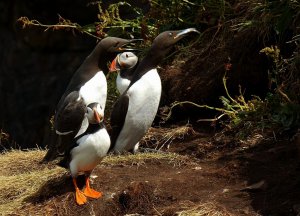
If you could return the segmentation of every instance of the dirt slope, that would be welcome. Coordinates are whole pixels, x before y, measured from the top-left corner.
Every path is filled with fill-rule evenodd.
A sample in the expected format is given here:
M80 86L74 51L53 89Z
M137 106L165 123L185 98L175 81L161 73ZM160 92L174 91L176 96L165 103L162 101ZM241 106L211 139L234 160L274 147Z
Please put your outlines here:
M65 176L58 179L50 179L46 185L41 189L38 196L34 196L29 199L32 204L23 209L19 214L28 214L32 215L38 212L53 215L87 215L87 212L92 215L106 215L120 215L137 213L145 215L172 215L176 212L182 211L185 207L201 205L211 203L216 206L216 210L222 212L225 216L230 212L238 215L250 212L255 213L249 206L250 202L249 195L245 192L239 192L238 190L243 187L242 182L238 182L234 179L226 178L222 178L211 172L217 170L223 171L224 168L202 163L190 164L179 167L174 166L166 161L157 161L138 165L129 166L98 167L94 174L98 176L94 182L93 187L103 191L104 195L103 199L90 201L86 206L80 207L75 204L72 189L71 179ZM44 195L42 191L47 191ZM59 184L62 183L63 187Z
M265 134L256 134L242 142L226 139L213 138L212 134L196 132L192 135L173 139L169 146L169 152L179 152L181 156L177 154L144 154L122 156L120 160L116 162L116 156L110 157L94 170L94 175L99 176L93 180L92 187L103 192L104 196L98 200L90 200L86 206L77 206L74 201L74 196L72 183L68 174L64 172L54 177L50 177L35 193L25 198L21 208L15 210L12 215L128 215L275 215L295 215L299 214L300 194L299 162L295 141L277 141L267 138ZM48 169L54 169L53 165L49 165Z

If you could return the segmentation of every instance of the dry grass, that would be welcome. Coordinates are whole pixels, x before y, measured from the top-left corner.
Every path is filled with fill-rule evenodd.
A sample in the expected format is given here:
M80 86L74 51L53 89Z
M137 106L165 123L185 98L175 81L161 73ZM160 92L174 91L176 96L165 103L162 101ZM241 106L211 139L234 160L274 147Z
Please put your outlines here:
M105 157L101 164L110 166L113 165L140 165L145 163L148 162L148 163L160 161L167 161L167 163L172 164L175 166L179 166L187 163L189 159L188 157L179 155L175 153L140 153L136 154L118 155L109 155Z
M0 167L3 167L0 171L0 176L8 176L15 175L17 174L30 172L34 170L40 170L42 166L38 163L43 157L45 153L45 151L38 149L34 149L36 150L29 150L25 151L17 150L13 150L7 151L1 154Z
M0 171L0 215L5 215L10 214L25 205L27 198L38 192L41 187L50 180L55 178L59 178L62 176L68 174L66 170L51 164L39 164L46 152L44 150L36 149L27 151L15 150L7 151L2 154L0 160L0 165L2 169ZM188 159L186 157L171 153L140 153L142 154L130 155L108 155L101 163L106 166L115 165L140 165L149 162L161 161L162 160L172 164L175 166L179 166L186 163Z
M159 150L166 146L167 150L171 144L173 140L179 139L183 139L187 136L195 134L195 132L191 126L190 125L186 125L184 126L172 128L150 128L150 129L141 142L142 144Z
M195 205L194 203L190 202L186 203L184 203L183 206L185 206L183 211L177 212L176 211L176 215L181 216L234 216L216 202L211 202L203 203Z
M56 167L51 167L44 165L40 165L38 162L41 160L45 153L45 151L39 150L24 151L16 150L12 150L1 155L0 164L1 168L0 173L0 209L1 215L6 215L11 213L22 206L24 203L25 198L31 195L37 191L41 186L51 178L66 173L63 169Z

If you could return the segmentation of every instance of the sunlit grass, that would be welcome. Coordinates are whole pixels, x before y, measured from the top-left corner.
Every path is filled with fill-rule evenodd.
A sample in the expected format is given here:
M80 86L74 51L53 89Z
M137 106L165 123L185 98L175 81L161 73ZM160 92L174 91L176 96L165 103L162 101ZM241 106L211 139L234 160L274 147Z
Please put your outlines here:
M177 212L176 215L181 216L231 216L232 214L230 213L215 202L211 201L212 202L203 203L195 205L190 203L182 204L184 210Z
M64 175L68 175L68 171L53 164L41 164L40 162L43 158L46 152L45 150L35 149L26 151L16 150L12 150L5 152L1 155L0 162L1 169L0 170L0 214L5 215L10 214L25 205L26 205L26 198L27 198L37 193L42 186L50 180ZM105 166L124 165L140 165L157 161L164 161L175 166L179 166L187 162L189 158L172 153L138 153L140 154L116 155L109 155L102 161L101 165Z
M17 150L12 150L2 154L0 160L0 167L1 165L0 174L0 212L3 216L11 213L22 206L24 203L24 199L29 196L36 192L42 185L50 179L65 173L65 170L61 168L55 166L51 167L47 167L46 165L41 165L38 163L43 157L46 151L38 150L25 151Z

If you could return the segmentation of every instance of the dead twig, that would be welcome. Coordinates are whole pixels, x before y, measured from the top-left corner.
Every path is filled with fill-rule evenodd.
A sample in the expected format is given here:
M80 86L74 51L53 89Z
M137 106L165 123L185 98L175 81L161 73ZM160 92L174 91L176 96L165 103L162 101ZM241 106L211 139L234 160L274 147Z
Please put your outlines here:
M69 29L76 30L82 33L86 34L99 40L101 39L83 28L83 27L76 23L74 23L69 20L65 19L59 15L59 22L56 24L43 24L41 23L37 20L31 20L27 17L20 17L17 21L21 23L22 24L22 28L26 28L28 26L36 26L45 28L44 32L45 31L47 31L50 29L56 30L63 29Z
M288 96L288 95L284 93L282 89L284 86L282 83L277 89L277 91L287 102L292 103L292 102Z

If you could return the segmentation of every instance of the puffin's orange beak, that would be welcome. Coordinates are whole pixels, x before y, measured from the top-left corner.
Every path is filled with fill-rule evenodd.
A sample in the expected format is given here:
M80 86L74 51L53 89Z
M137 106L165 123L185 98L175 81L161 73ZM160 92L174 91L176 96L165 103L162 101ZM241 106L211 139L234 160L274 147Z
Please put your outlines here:
M117 61L118 57L116 57L112 62L109 69L109 72L114 72L120 69L119 68L117 65Z
M96 108L93 109L94 113L94 117L97 123L100 123L102 119L102 116L97 112Z

